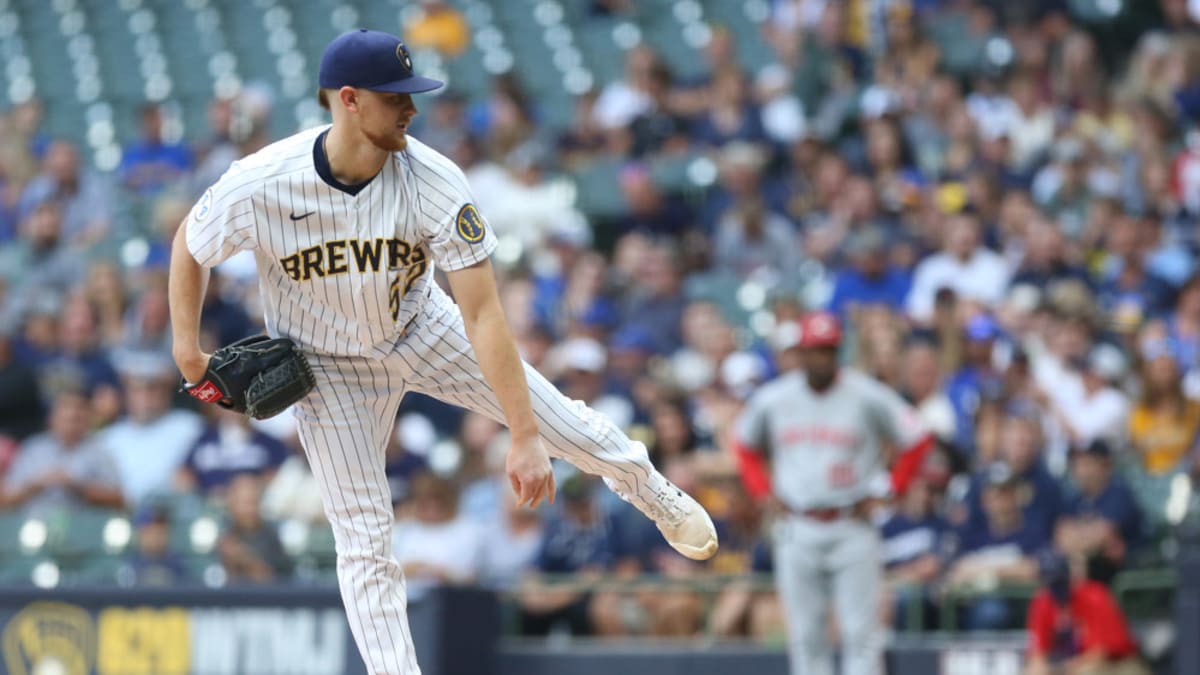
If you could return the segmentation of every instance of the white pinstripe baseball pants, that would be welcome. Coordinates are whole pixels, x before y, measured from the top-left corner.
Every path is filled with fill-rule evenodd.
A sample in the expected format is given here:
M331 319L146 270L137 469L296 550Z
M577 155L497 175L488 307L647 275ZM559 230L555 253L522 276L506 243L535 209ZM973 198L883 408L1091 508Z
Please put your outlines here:
M389 487L384 473L385 450L402 396L413 390L503 421L503 414L473 355L458 308L441 290L435 290L405 339L383 360L308 355L318 385L297 407L300 437L323 497L324 508L335 535L339 585L353 636L370 673L374 675L415 675L419 674L406 615L405 581L391 550L393 514ZM548 452L602 478L611 489L636 506L652 500L665 481L652 465L642 444L633 442L609 420L579 402L569 400L533 368L525 364L533 407Z

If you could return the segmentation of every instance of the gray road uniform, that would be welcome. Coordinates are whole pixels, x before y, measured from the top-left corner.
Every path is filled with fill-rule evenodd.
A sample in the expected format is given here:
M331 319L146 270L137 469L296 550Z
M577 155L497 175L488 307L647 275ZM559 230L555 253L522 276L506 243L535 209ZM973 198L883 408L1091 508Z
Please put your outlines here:
M848 675L881 674L882 641L877 618L882 572L880 538L874 526L864 518L861 505L885 471L883 452L887 444L899 449L913 447L929 436L915 410L887 386L857 370L842 368L828 391L813 392L801 372L788 373L763 386L747 403L735 430L738 445L766 455L770 462L773 493L788 510L773 526L775 577L788 624L790 662L792 675L826 675L833 672L832 652L825 638L825 617L831 601L836 613L843 647L842 672Z

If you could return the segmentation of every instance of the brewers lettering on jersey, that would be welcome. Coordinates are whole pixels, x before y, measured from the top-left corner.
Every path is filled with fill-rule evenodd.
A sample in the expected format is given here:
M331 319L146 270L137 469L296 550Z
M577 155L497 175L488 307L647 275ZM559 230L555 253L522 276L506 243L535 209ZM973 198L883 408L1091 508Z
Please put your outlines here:
M417 108L411 95L436 89L442 83L415 75L408 51L396 36L362 29L339 36L326 49L319 68L319 101L331 112L333 124L297 133L236 162L198 201L176 237L171 259L170 292L174 356L188 382L204 374L208 357L199 347L199 318L208 270L241 250L254 252L267 334L293 339L308 358L317 385L295 408L299 434L335 535L339 584L354 639L370 673L396 675L419 674L407 621L403 574L391 551L392 504L384 467L385 451L402 397L413 390L480 412L508 425L512 436L505 470L521 504L532 506L555 495L550 456L564 458L583 471L600 475L611 489L651 518L675 550L696 560L711 557L718 547L715 530L704 508L661 475L650 462L645 446L633 441L604 416L561 394L538 372L520 360L501 309L489 258L498 241L475 204L464 173L446 158L406 133ZM454 300L433 281L435 269L444 270Z
M862 372L837 366L841 332L834 315L814 311L788 327L790 338L784 349L797 349L804 370L787 372L761 387L748 401L735 427L735 441L748 490L762 497L772 495L784 512L772 529L776 582L788 621L790 666L793 675L832 674L832 651L827 642L825 617L830 603L835 607L842 647L841 671L846 675L877 675L882 672L882 639L876 616L883 572L879 535L865 513L874 483L885 475L885 444L901 448L901 465L920 461L933 442L914 410L896 392Z

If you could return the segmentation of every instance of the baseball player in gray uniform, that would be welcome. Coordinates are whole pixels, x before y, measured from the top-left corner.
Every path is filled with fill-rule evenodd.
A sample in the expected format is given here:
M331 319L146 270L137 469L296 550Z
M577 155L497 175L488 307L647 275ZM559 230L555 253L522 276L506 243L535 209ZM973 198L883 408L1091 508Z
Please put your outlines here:
M842 648L841 672L847 675L873 675L882 672L882 637L877 618L882 572L879 535L865 512L874 484L886 475L886 447L902 450L906 466L925 454L932 445L932 437L922 426L915 411L895 392L859 370L838 367L839 323L831 313L817 312L803 316L788 349L799 348L802 371L789 371L761 387L749 400L735 428L735 441L747 487L759 497L769 497L779 512L772 529L775 580L788 624L788 644L792 675L832 675L833 654L824 634L829 607L835 608Z
M658 473L643 447L584 404L567 399L519 357L501 308L489 256L496 246L495 235L475 206L464 174L453 162L406 134L417 109L412 95L437 89L443 83L415 75L407 48L394 35L361 29L339 36L327 46L320 64L318 100L332 113L332 125L303 131L236 162L198 201L175 237L170 268L170 301L175 359L188 383L204 378L209 357L199 345L200 307L210 268L241 250L254 251L268 334L292 339L306 356L316 380L315 389L295 406L300 436L335 534L339 585L355 640L370 674L419 674L407 622L404 578L391 550L392 507L384 466L385 449L402 396L413 390L480 412L508 425L512 437L505 470L521 504L532 506L555 496L550 456L565 458L586 472L601 475L609 487L656 522L670 545L687 557L705 560L717 551L716 533L705 509ZM453 300L433 281L435 267L445 271Z

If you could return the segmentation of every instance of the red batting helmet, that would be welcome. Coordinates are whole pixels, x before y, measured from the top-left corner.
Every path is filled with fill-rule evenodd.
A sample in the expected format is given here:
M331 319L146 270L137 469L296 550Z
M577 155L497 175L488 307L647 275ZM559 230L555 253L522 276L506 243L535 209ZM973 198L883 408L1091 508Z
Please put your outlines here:
M804 315L799 321L800 333L797 346L804 348L837 347L841 341L841 330L839 322L836 316L829 312L823 311L816 311Z

